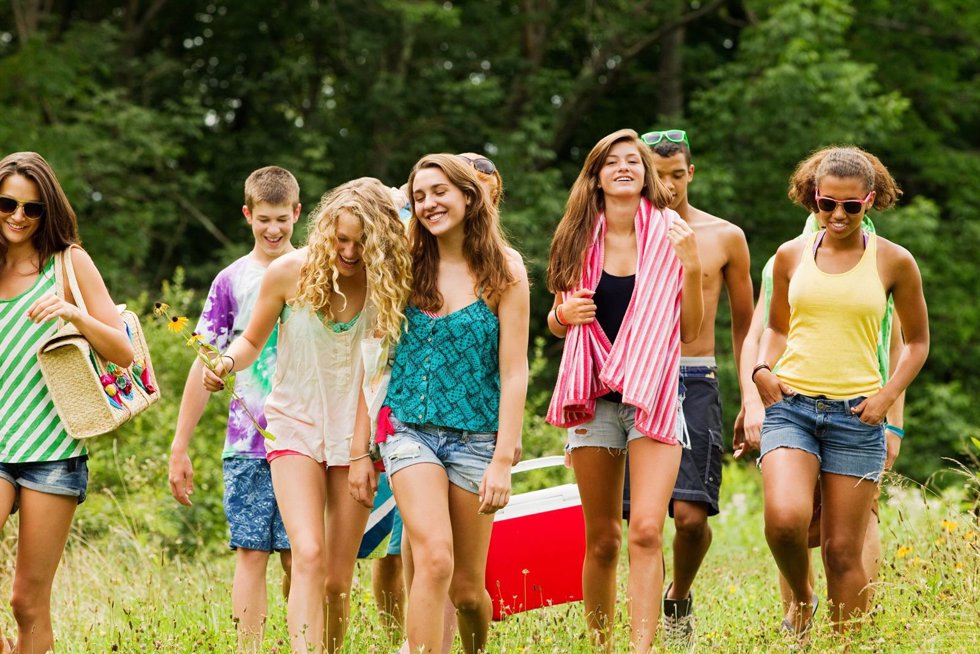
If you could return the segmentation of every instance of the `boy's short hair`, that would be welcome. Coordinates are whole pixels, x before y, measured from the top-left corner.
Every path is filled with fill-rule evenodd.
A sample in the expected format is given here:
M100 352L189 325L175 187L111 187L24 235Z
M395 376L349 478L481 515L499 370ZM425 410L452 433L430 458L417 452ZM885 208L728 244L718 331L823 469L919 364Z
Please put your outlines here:
M245 204L251 211L258 202L265 202L271 205L280 206L288 204L294 208L299 205L299 186L295 177L286 169L276 166L268 166L253 171L246 180L244 186Z
M658 155L665 158L674 156L677 152L683 152L688 166L691 164L692 157L690 149L686 142L676 143L665 138L651 148Z

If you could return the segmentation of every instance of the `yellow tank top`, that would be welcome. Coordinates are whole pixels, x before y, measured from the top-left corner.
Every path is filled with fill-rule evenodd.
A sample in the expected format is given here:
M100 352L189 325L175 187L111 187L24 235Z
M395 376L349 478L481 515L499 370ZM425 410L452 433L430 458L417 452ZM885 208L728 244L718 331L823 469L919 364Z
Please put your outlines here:
M876 392L881 386L881 376L878 367L877 351L881 322L887 303L886 292L878 274L875 235L869 234L865 250L857 265L847 272L835 274L820 271L815 260L814 245L822 230L808 240L800 263L790 281L788 291L790 314L786 348L777 368L777 376L793 390L806 396L824 396L831 399L847 399Z

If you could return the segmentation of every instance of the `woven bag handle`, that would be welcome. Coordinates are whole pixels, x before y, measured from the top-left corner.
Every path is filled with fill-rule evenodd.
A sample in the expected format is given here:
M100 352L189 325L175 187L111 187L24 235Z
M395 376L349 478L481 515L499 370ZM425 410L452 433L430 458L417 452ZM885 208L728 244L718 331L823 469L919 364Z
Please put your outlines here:
M70 254L71 249L76 248L82 249L76 244L70 244L69 246L57 254L55 269L56 290L56 294L63 299L66 299L65 288L66 279L70 289L76 306L84 313L88 313L87 309L75 276ZM66 323L60 316L58 319L58 330L64 327Z
M88 312L74 272L70 254L71 249L81 249L78 245L72 244L62 252L63 262L68 283L72 293L75 305L87 314Z

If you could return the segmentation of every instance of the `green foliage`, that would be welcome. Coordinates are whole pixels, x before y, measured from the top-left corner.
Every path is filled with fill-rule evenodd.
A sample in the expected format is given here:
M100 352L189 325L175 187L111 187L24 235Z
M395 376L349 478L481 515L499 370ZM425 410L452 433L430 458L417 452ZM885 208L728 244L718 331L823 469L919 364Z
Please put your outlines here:
M894 92L884 92L875 80L875 66L855 61L846 47L853 9L844 1L791 0L779 3L767 3L769 10L761 22L742 31L739 50L733 61L712 72L713 85L696 94L692 101L691 131L696 134L695 153L701 172L692 189L697 204L727 208L719 214L736 220L747 233L753 252L753 269L758 271L780 243L797 235L806 211L792 207L786 197L787 179L797 163L813 150L835 143L853 143L866 146L896 131L907 102Z
M177 419L184 384L193 359L193 351L166 329L164 321L152 315L153 301L167 302L174 314L188 316L193 322L201 311L202 296L183 287L183 270L177 269L173 282L165 282L159 297L148 300L145 295L129 306L140 313L162 399L149 410L138 416L112 435L92 439L90 446L90 479L89 498L74 523L87 538L101 538L125 526L128 536L170 552L188 552L203 548L216 552L228 538L222 503L222 453L228 412L228 396L222 393L211 399L191 441L190 455L194 468L193 507L180 506L170 495L168 477L169 449Z
M932 315L933 345L930 360L911 389L907 423L917 460L899 458L898 468L921 479L980 425L980 408L972 402L951 420L923 404L953 388L966 397L978 396L980 305L974 301L973 280L980 278L980 218L975 199L980 170L980 87L976 82L980 12L969 0L838 0L636 1L466 0L451 3L411 0L280 3L63 2L0 4L0 140L4 150L37 149L52 162L79 214L82 235L116 298L135 297L185 269L189 288L203 290L221 267L245 250L241 184L251 169L277 162L297 174L307 209L328 189L355 176L372 175L399 185L422 153L479 150L495 159L507 186L501 219L513 243L525 255L532 280L532 336L546 336L538 350L546 361L530 394L550 392L562 343L547 335L544 317L553 300L543 283L550 240L584 155L601 136L619 128L685 127L691 136L697 175L689 191L694 205L738 223L747 233L756 272L780 242L797 235L804 212L786 201L786 181L797 162L815 147L852 142L878 153L907 192L900 209L879 217L882 235L904 245L917 257ZM737 414L738 393L728 358L729 326L722 310L717 337L726 420ZM529 415L526 450L557 452L559 443ZM157 367L184 369L186 353L171 342ZM172 430L167 405L154 410L161 434ZM136 462L157 456L148 444ZM680 61L674 73L664 63Z
M209 188L205 173L180 170L185 143L200 136L193 101L170 99L152 107L140 104L133 91L117 84L112 74L136 74L135 62L127 61L121 49L121 34L112 24L103 21L95 24L77 23L53 42L37 36L1 60L0 71L0 101L4 106L4 120L0 122L0 139L5 151L34 150L43 153L57 172L77 213L84 244L90 249L109 285L119 295L135 295L145 280L160 274L158 266L177 245L188 220L174 203L203 193Z

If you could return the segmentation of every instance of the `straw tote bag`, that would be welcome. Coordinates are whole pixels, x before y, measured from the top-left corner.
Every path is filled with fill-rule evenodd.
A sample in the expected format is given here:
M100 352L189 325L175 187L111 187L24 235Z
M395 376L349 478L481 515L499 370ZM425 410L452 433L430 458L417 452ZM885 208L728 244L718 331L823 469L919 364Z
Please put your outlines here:
M159 400L160 394L153 371L149 351L138 316L123 305L117 306L134 350L134 363L126 369L104 360L75 326L60 319L58 332L39 346L37 357L43 377L68 434L79 440L111 432ZM70 251L74 245L55 255L56 294L64 299L66 279L77 306L83 313L87 310L72 267Z

